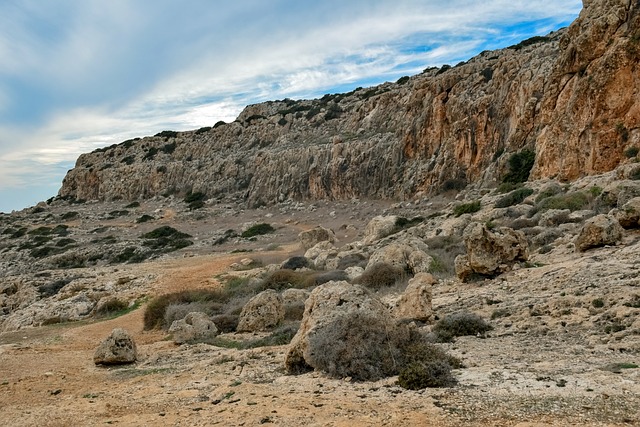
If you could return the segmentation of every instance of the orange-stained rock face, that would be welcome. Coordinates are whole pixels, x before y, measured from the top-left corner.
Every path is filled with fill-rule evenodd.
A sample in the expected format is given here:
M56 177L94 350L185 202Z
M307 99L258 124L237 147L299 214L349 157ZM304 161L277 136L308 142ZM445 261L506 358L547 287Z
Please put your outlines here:
M432 193L454 182L497 182L503 177L509 156L527 146L537 152L532 178L555 177L564 181L610 170L623 161L625 148L640 145L640 7L635 0L589 0L578 19L568 29L553 33L541 42L483 53L453 68L429 69L411 79L309 101L276 101L248 106L235 121L204 132L181 132L176 138L150 137L80 156L75 168L67 174L59 195L88 199L132 199L168 193L204 192L211 197L233 196L256 206L291 199L344 199L359 197L402 199Z

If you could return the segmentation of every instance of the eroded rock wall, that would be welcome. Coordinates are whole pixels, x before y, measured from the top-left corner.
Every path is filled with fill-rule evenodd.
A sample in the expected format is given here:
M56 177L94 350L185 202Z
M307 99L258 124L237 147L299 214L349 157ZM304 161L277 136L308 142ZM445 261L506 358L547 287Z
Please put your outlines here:
M248 106L234 122L202 130L144 138L82 155L65 179L59 194L83 199L126 200L200 191L213 198L233 196L254 206L290 199L347 199L353 197L405 199L438 191L443 187L474 181L489 185L503 175L509 155L525 147L536 149L536 160L532 176L571 180L584 175L611 170L623 160L626 147L640 144L640 18L638 0L588 0L579 18L567 29L507 49L485 52L457 67L425 70L422 74L392 83L309 101L278 101Z

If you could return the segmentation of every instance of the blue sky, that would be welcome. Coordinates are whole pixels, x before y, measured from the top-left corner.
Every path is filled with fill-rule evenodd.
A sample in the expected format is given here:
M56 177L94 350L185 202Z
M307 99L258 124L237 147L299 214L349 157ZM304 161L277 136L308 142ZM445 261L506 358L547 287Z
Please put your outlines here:
M25 208L56 194L66 171L72 167L79 154L134 137L154 134L163 130L186 130L214 124L219 120L232 121L245 105L271 99L316 97L361 86L368 86L421 72L424 68L466 60L483 50L508 46L534 35L542 35L569 24L581 10L581 0L554 1L484 0L347 0L181 0L1 0L0 5L0 211Z

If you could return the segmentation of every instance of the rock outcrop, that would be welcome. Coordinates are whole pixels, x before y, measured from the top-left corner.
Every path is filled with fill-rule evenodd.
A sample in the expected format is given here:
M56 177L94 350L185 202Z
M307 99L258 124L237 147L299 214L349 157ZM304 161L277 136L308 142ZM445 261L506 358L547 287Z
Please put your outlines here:
M178 344L202 342L207 342L216 337L219 332L215 324L205 313L199 312L191 312L186 315L184 319L177 320L172 323L169 330L173 337L174 342Z
M622 238L623 232L623 228L614 217L607 215L598 215L586 221L575 241L576 247L579 251L585 251L592 248L608 245L614 245Z
M299 233L298 238L300 240L302 247L306 250L310 249L320 242L324 242L335 243L335 233L331 230L320 226L314 227L316 228Z
M284 320L285 312L282 296L278 294L275 290L269 289L251 298L244 306L240 315L239 323L237 329L238 332L250 332L263 331L276 326Z
M397 318L418 320L424 322L429 322L433 318L432 299L432 286L438 282L431 274L425 273L417 273L414 278L410 279L406 289L395 307L394 314Z
M102 341L96 350L94 356L94 363L98 365L110 365L127 364L135 362L137 357L137 347L131 335L125 330L121 328L117 328L112 331L109 337Z
M554 177L563 181L611 170L623 161L625 148L640 145L640 16L638 2L630 0L587 0L578 19L567 29L497 51L485 52L455 67L431 68L419 75L375 87L303 101L284 100L248 106L234 122L188 132L163 132L153 137L132 140L80 156L74 169L67 174L58 195L78 199L140 199L157 195L202 192L212 198L230 197L253 206L293 199L347 199L355 197L394 199L413 197L474 182L490 183L504 175L510 155L526 147L537 152L532 177Z
M514 262L528 260L528 245L527 240L523 232L514 230L507 227L501 227L495 230L489 230L484 224L472 223L464 229L463 237L467 252L467 255L459 255L455 260L456 275L463 281L468 279L474 274L490 276L507 271Z

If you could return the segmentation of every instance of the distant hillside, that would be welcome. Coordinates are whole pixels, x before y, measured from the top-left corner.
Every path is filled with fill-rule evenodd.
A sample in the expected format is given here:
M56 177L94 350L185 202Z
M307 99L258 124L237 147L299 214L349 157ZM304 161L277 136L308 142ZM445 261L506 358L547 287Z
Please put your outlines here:
M130 200L169 194L200 192L211 198L235 198L254 206L289 199L345 199L356 197L393 199L410 198L479 182L485 185L500 181L505 174L510 156L526 148L536 153L531 177L553 177L564 180L611 170L625 159L624 152L631 147L640 147L640 15L637 0L584 0L585 7L577 20L566 30L524 41L506 49L482 53L464 64L425 70L422 74L375 87L303 101L283 100L248 106L233 123L224 123L190 132L163 132L155 136L130 141L82 155L66 177L58 195L77 199Z

